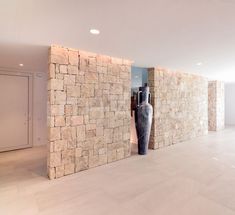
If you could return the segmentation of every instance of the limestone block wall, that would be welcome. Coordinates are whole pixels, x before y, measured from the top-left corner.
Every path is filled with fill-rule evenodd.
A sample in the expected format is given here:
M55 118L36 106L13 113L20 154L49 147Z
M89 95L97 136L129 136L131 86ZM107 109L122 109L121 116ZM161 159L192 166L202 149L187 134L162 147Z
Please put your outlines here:
M196 75L179 72L174 72L160 68L152 68L148 70L148 79L152 96L152 103L154 112L153 117L153 122L150 140L150 148L155 149L167 146L199 136L204 135L208 133L208 83L207 79Z
M224 90L224 83L220 81L209 81L208 86L208 127L209 131L217 131L225 128L225 110Z
M51 46L49 53L48 97L48 128L49 132L48 137L48 174L50 179L58 178L63 176L122 159L130 156L130 122L131 62L127 60L114 58L58 46Z

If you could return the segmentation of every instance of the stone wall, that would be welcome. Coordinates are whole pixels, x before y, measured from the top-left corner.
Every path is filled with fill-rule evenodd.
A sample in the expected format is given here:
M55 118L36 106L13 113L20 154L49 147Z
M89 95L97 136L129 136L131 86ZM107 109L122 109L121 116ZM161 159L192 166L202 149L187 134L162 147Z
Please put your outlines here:
M217 131L225 128L225 122L224 103L225 103L224 98L224 83L220 81L210 81L208 85L208 127L209 131Z
M58 46L51 46L49 53L48 98L48 127L49 131L48 152L48 174L50 179L58 178L63 176L122 159L130 156L130 98L131 84L130 80L131 76L131 61L114 58L62 47Z
M208 134L208 82L205 78L191 74L176 72L172 72L165 69L157 68L151 68L149 71L149 79L150 91L152 95L152 102L154 113L150 141L150 148L155 149L171 145L183 141L191 139L198 136Z

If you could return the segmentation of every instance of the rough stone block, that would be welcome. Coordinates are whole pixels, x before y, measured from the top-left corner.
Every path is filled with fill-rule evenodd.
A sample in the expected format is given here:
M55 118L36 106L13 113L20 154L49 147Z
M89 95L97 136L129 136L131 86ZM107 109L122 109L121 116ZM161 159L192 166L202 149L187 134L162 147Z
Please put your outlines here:
M77 172L88 169L89 167L88 156L84 156L76 158L75 169L76 173Z
M48 75L48 79L55 79L55 64L49 64Z
M61 131L62 140L75 140L76 138L76 128L74 127L63 127L62 126Z
M99 107L95 108L90 108L90 111L89 116L91 120L93 119L97 119L104 118L104 109L102 107Z
M66 93L62 91L55 91L55 102L53 103L60 105L66 104Z
M69 50L69 64L71 65L78 66L79 62L79 56L78 51L73 50Z
M124 148L120 148L118 149L117 150L117 160L124 159L125 155L124 154Z
M56 178L59 178L64 176L64 165L60 165L62 166L59 166L55 168L56 170Z
M108 163L113 162L117 160L117 155L116 150L109 150L108 153Z
M71 125L73 126L82 125L84 123L84 119L83 116L72 116L71 119Z
M85 125L79 125L81 126L77 126L77 141L85 141L86 132L85 129Z
M85 82L85 76L83 75L77 75L76 78L76 83L79 84L84 84Z
M94 83L94 84L98 82L98 73L92 72L89 72L85 73L85 83Z
M108 159L107 161L108 157L107 159L107 154L101 154L103 155L99 155L99 165L103 165L108 163Z
M65 164L73 164L75 161L75 149L65 149L67 150L63 150L62 153L62 163Z
M70 97L77 97L75 98L80 97L80 86L67 86L67 96Z
M91 156L89 156L89 168L93 168L99 165L99 156L97 155L93 156L95 155Z
M66 116L70 116L73 115L73 106L71 105L66 105L64 106L65 110L64 111Z
M55 141L53 147L54 145L54 151L57 152L64 150L67 148L67 141L65 140L57 140Z
M82 153L83 149L81 148L76 148L75 151L75 157L81 157L82 155Z
M104 128L100 126L96 128L96 135L97 137L102 136L103 138L104 134Z
M49 140L52 141L59 140L61 136L60 135L60 128L54 127L50 128L49 127L49 132L48 137L49 135Z
M75 75L64 75L64 83L65 85L69 85L74 86L75 84Z
M48 141L47 146L47 150L48 148L49 152L54 152L54 142L52 142Z
M96 130L90 130L86 131L86 139L92 138L96 136Z
M65 117L63 116L55 116L55 125L56 127L61 126L65 126Z
M64 88L64 84L63 80L54 79L50 79L49 81L48 79L48 90L63 90Z
M111 143L112 143L113 139L113 129L104 129L104 139L105 143L108 143L106 144Z
M53 90L49 90L48 93L48 102L52 105L56 104L55 103L55 91ZM50 107L49 106L49 108L50 108Z
M67 148L70 149L75 149L77 144L76 145L76 140L69 140L67 144Z
M65 173L63 174L67 175L72 174L75 172L75 164L73 163L69 164L65 164L64 168L65 166Z
M47 120L47 124L49 128L56 126L55 125L55 121L54 117L49 117L48 115Z
M77 75L78 73L78 67L76 66L68 65L68 74L72 74Z
M92 84L84 84L86 85L82 85L81 88L81 97L86 98L94 97L95 93L94 85Z
M50 166L48 169L48 176L50 180L51 178L51 180L56 178L55 168L53 167L51 168Z
M49 166L52 167L56 167L61 165L61 152L52 152L51 154L50 152L49 162Z
M50 115L53 116L63 116L64 114L64 105L51 105L50 108L51 108L50 111Z
M66 48L56 46L52 46L50 50L50 63L66 64L68 64L68 49Z
M59 72L63 74L67 74L68 72L68 66L66 65L60 65L59 68ZM63 77L62 75L61 77Z

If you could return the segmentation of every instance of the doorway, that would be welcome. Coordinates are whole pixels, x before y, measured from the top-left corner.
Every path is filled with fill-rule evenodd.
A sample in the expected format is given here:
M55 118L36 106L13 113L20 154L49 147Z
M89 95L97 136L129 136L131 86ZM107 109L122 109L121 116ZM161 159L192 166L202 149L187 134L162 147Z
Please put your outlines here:
M136 67L133 66L131 70L131 127L130 132L131 130L131 136L130 140L132 147L132 154L137 154L137 146L138 142L135 124L135 108L137 104L137 92L139 91L139 87L141 87L145 85L145 83L148 83L148 68Z
M32 147L32 83L32 74L27 73L15 72L11 72L0 70L0 102L1 100L0 117L1 121L0 126L0 152Z

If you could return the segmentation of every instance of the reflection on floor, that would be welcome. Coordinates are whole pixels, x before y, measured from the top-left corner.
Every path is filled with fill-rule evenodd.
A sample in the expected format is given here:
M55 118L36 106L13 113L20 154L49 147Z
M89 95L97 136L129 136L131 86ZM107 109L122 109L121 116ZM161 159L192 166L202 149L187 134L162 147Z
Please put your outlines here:
M235 128L229 128L221 132L211 133L207 136L199 138L156 151L149 151L148 157L135 155L127 159L107 165L92 169L52 181L47 180L45 176L45 148L37 148L0 154L0 214L17 214L64 215L76 214L87 215L102 215L106 214L119 215L145 214L152 215L168 215L172 214L189 215L230 215L235 214Z

